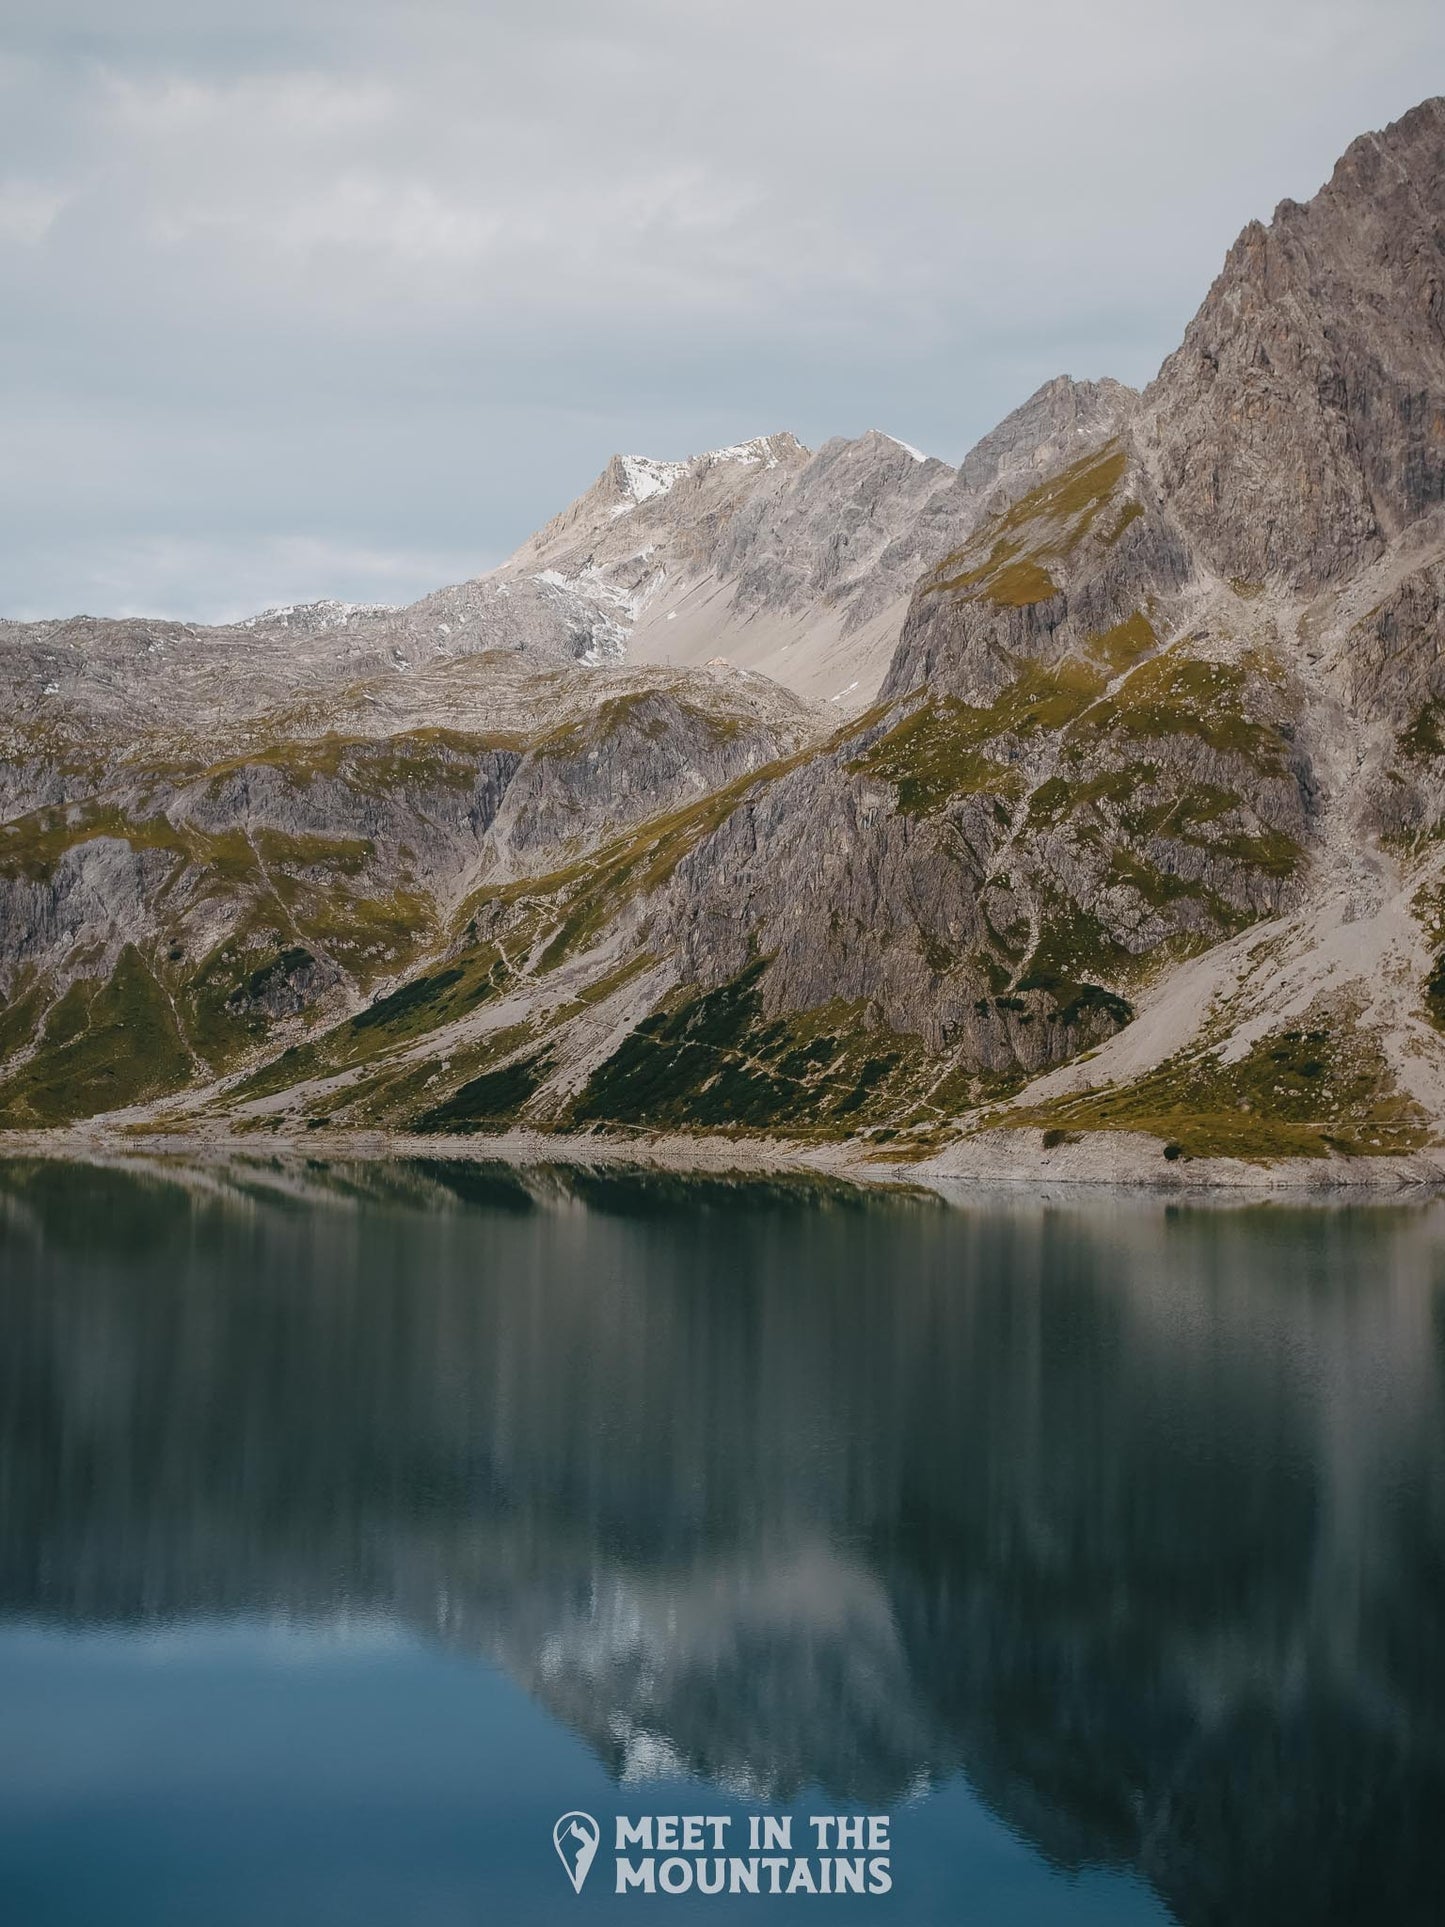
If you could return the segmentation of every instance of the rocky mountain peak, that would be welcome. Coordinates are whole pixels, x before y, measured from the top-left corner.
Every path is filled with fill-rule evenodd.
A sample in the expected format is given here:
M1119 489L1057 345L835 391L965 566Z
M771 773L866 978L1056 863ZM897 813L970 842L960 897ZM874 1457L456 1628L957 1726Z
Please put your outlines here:
M619 498L612 511L614 515L624 513L639 503L668 492L687 471L688 463L663 461L643 456L618 454L612 457L598 486L611 488Z
M1183 341L1144 396L1164 493L1204 559L1226 578L1254 583L1278 579L1301 590L1339 579L1380 555L1388 541L1445 495L1445 119L1445 99L1427 100L1386 130L1356 139L1321 190L1309 202L1283 201L1268 228L1255 220L1242 231Z
M689 479L701 480L718 470L767 471L784 466L790 467L807 458L809 451L787 430L715 449L681 460L661 460L645 455L615 454L594 486L594 492L615 497L610 512L614 516L629 512L632 508L670 493L680 482Z
M875 428L870 428L858 439L860 443L872 445L891 445L892 449L901 450L917 463L926 463L930 458L921 450L897 437Z
M1049 472L1081 456L1090 447L1114 437L1132 417L1138 402L1137 392L1116 380L1080 381L1064 374L1048 381L972 447L958 468L957 489L998 507L1021 497Z
M760 486L767 486L806 462L810 453L790 432L782 431L678 460L615 453L592 486L528 540L504 566L507 571L553 569L568 577L583 569L620 561L644 547L737 508Z

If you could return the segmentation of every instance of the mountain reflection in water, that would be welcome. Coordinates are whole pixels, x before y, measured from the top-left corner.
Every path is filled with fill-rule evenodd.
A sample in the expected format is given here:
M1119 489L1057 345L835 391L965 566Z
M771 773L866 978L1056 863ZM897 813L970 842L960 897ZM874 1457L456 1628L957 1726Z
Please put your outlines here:
M955 1774L1055 1865L1135 1869L1184 1923L1434 1919L1445 1884L1445 1300L1439 1211L1183 1210L1141 1203L946 1206L779 1187L513 1174L448 1164L326 1170L257 1166L165 1173L50 1164L0 1166L0 1612L53 1625L141 1625L205 1615L379 1616L504 1669L623 1778L673 1771L780 1800L809 1785L875 1807Z

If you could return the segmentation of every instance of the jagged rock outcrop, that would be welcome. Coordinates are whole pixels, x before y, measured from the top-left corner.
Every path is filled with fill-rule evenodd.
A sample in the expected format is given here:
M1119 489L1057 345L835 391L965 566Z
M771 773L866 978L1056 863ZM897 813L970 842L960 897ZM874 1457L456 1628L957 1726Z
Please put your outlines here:
M743 617L770 610L794 615L818 603L847 605L850 625L861 621L912 583L896 581L888 571L879 584L881 558L916 521L938 489L953 477L950 468L874 430L854 440L835 438L824 444L776 500L754 500L732 520L715 558L716 573L736 580L732 606Z
M1269 227L1253 221L1242 233L1184 340L1145 394L1143 406L1167 499L1203 557L1224 577L1259 584L1277 577L1299 591L1339 581L1373 559L1414 519L1445 498L1445 98L1427 100L1381 134L1366 134L1351 145L1326 185L1309 203L1281 202Z
M978 499L990 513L1009 506L1051 474L1074 463L1091 448L1118 437L1134 417L1139 398L1135 391L1114 380L1078 381L1062 375L1043 384L1028 401L1005 418L970 450L959 466L955 488Z

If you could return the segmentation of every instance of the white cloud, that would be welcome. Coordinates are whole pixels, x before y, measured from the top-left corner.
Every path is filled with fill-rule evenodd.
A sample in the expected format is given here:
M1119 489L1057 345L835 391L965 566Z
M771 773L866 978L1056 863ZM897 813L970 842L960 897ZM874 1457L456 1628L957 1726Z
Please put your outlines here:
M101 75L98 111L123 136L156 148L180 140L216 141L290 139L312 146L324 146L340 136L367 133L386 122L396 107L395 91L378 81L346 81L315 73L281 73L219 83L179 74L137 79L105 69Z
M70 198L69 192L19 180L0 180L0 239L32 247L43 241Z
M1023 0L1006 10L965 0L731 0L727 6L666 0L492 0L482 9L440 0L228 0L220 7L136 0L120 20L101 0L11 0L15 55L0 68L0 242L7 242L7 325L17 373L0 374L0 437L25 443L26 496L12 508L0 597L75 604L36 558L111 544L143 513L153 531L234 526L239 571L254 527L353 528L359 550L502 552L599 469L613 442L666 455L787 425L813 440L874 422L952 456L1058 370L1145 379L1176 340L1238 228L1285 196L1311 194L1350 137L1401 112L1445 65L1445 14L1409 0L1220 0L1204 13L1177 0ZM214 554L148 576L170 605L213 606ZM124 421L93 460L74 422Z

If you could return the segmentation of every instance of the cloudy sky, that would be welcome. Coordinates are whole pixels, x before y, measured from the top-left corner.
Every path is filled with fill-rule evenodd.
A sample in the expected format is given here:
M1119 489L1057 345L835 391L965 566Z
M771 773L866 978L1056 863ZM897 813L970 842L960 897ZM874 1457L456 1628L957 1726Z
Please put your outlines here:
M1244 220L1314 191L1347 141L1445 86L1445 8L1427 0L773 0L0 0L0 614L147 612L214 618L320 594L397 602L487 567L591 480L614 448L674 456L786 426L810 443L878 425L950 460L1054 372L1146 380L1171 348Z

